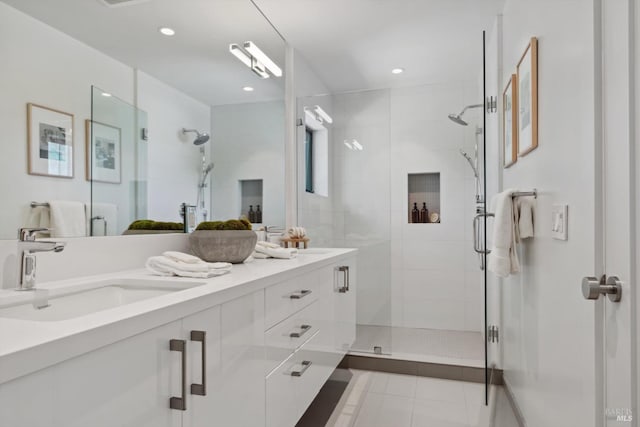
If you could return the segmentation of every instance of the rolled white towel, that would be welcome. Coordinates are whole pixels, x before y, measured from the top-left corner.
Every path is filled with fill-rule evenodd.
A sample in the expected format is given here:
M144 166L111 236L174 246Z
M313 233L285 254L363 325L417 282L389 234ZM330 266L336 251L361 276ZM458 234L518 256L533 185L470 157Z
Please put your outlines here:
M288 235L293 238L304 238L306 234L306 232L305 228L301 227L293 227L288 229Z

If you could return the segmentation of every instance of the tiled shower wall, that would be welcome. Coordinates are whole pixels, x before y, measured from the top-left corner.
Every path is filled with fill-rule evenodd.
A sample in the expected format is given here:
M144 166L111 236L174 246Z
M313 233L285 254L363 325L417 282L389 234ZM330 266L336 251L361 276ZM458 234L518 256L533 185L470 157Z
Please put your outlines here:
M471 169L458 150L462 148L473 156L476 123L483 117L476 111L466 115L470 120L470 126L462 127L448 120L447 115L461 110L464 105L480 103L478 87L473 83L452 83L397 89L361 92L302 99L301 103L311 105L319 104L334 117L334 123L330 127L330 194L328 198L299 193L299 222L307 228L316 245L360 247L358 287L358 323L402 327L478 331L482 329L483 295L480 268L473 249L471 224L475 210L475 186ZM441 224L408 224L407 198L407 175L411 173L433 173L440 172L441 198ZM343 140L356 138L364 146L364 151L348 150ZM303 172L303 158L299 158L299 170Z

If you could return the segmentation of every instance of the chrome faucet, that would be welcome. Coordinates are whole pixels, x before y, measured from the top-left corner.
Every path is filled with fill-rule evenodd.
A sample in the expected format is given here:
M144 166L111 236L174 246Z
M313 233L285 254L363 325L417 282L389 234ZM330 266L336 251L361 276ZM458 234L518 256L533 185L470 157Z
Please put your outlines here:
M34 289L36 278L36 258L35 253L42 252L60 252L64 250L65 242L40 241L36 241L36 233L51 231L46 228L20 228L18 239L18 250L21 260L21 266L18 290L30 290Z

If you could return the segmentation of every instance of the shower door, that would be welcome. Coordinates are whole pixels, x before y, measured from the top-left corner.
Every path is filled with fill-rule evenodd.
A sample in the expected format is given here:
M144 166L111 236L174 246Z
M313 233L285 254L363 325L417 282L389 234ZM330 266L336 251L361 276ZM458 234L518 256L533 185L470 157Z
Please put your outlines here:
M299 98L297 107L298 203L298 224L305 227L314 247L349 247L358 249L357 325L356 339L351 352L391 355L391 261L389 95L388 89L363 92ZM330 121L322 116L329 115Z

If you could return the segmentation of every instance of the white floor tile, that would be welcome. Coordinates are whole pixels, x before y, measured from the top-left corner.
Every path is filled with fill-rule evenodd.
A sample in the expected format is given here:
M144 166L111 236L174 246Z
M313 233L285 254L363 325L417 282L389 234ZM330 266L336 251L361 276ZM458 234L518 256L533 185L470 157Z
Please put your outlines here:
M416 376L408 375L390 374L386 387L385 394L397 396L409 397L414 398L416 389L417 377Z
M414 405L412 419L412 427L454 427L471 426L466 413L466 408L463 402L440 402L429 400L416 399Z
M369 393L366 398L358 414L354 427L410 427L411 421L413 402L412 398L373 393Z
M417 379L417 384L415 397L418 399L438 401L449 402L465 402L465 396L464 383L460 381L447 380L434 378L421 377Z

